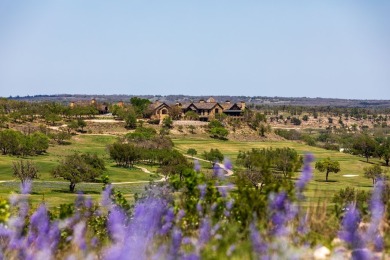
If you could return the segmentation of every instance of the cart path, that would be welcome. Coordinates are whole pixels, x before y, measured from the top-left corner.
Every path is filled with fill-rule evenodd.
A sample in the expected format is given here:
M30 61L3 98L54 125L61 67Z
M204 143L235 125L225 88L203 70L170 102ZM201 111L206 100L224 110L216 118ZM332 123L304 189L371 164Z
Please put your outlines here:
M232 170L228 169L226 169L225 165L222 163L217 162L216 164L223 170L225 171L225 176L230 176L234 174L234 172ZM198 160L198 161L202 161L210 163L212 163L212 162L201 158L195 157L189 155L183 154L185 157Z

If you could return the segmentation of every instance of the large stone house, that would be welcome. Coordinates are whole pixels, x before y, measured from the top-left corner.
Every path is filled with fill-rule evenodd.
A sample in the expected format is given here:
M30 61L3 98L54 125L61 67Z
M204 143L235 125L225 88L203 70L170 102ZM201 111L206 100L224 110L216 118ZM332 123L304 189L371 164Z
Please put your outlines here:
M159 119L161 120L168 116L169 116L169 111L171 110L171 106L170 106L164 102L161 102L157 101L149 105L149 108L152 112L151 119Z
M218 115L223 113L228 116L235 117L242 117L243 113L245 109L245 102L235 103L230 103L230 101L226 101L222 103L217 102L214 98L210 98L206 100L201 99L197 102L185 103L178 103L170 105L166 103L157 101L150 105L150 107L153 111L151 119L162 119L167 116L168 116L173 107L179 107L181 110L181 116L184 117L187 112L192 111L198 115L201 121L209 121L213 119Z

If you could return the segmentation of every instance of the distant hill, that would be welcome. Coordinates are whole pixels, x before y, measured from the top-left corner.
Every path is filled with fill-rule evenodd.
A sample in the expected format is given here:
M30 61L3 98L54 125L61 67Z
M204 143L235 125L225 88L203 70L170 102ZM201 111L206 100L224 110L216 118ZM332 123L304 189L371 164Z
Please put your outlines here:
M251 97L247 96L230 96L223 95L219 96L213 96L219 103L228 100L235 102L244 101L249 104L269 106L278 106L282 105L293 106L320 106L343 107L368 107L375 108L373 107L381 108L390 107L390 100L368 100L348 99L326 98L291 97L275 97L255 96ZM149 99L152 101L158 100L168 102L175 102L177 101L182 102L195 101L201 99L206 99L211 96L166 95L168 96L156 95L95 95L73 94L59 94L57 95L44 95L26 96L22 97L18 96L14 97L10 96L9 99L21 100L30 102L47 101L52 101L65 103L77 100L90 100L94 98L98 101L110 102L129 101L131 97L137 96L137 97Z

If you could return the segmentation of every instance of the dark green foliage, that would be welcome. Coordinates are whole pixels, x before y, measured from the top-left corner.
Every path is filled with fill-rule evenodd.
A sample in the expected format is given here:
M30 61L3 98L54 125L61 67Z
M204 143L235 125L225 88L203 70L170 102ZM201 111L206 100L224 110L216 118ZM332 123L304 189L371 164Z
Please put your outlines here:
M295 117L294 117L292 118L291 119L291 123L294 125L301 125L301 120Z
M354 139L353 148L354 152L365 157L367 162L368 162L370 156L374 155L374 154L376 150L376 143L374 139L367 134L360 134Z
M192 165L188 162L187 158L178 151L176 150L172 150L168 151L165 151L161 159L161 167L159 171L161 173L165 176L165 178L169 177L173 175L178 177L180 181L183 181L184 175L184 173L188 170L192 170Z
M346 208L350 203L355 202L360 211L364 214L366 214L368 210L368 203L370 196L369 192L364 191L349 187L344 188L346 189L342 189L337 192L333 197L332 202L336 204L335 205L334 210L337 217L341 216L343 212L344 212L349 209Z
M331 173L338 173L340 170L340 165L338 161L335 161L331 160L329 157L327 158L316 162L315 167L315 169L319 170L321 172L325 172L326 174L326 181L328 181L328 174Z
M130 112L124 115L125 124L125 127L129 129L135 129L137 126L137 121L136 114L134 113Z
M44 153L48 149L49 145L49 141L48 137L44 134L40 132L34 132L28 135L24 135L18 131L12 130L13 129L8 129L0 132L0 148L3 154L20 155L24 156L31 155L38 155Z
M71 138L71 134L70 134L64 129L60 128L58 131L54 131L49 134L50 138L57 142L57 144L62 145L66 144L68 139L69 141Z
M216 148L216 149L211 148L209 152L205 151L204 150L203 157L204 158L209 161L213 164L218 161L218 162L222 162L222 161L224 157L220 150Z
M281 175L285 177L290 177L292 173L298 171L301 167L303 162L301 157L294 149L288 148L279 148L273 149L271 148L267 149L253 149L249 151L244 152L240 151L237 157L237 164L243 166L247 169L245 173L249 180L253 185L257 186L260 182L264 184L266 180L270 180L272 174L275 178Z
M382 166L376 165L371 165L373 166L366 167L362 170L364 170L364 175L367 179L368 178L372 179L373 184L375 184L377 180L384 177L384 172L381 167Z
M141 141L148 140L153 138L157 136L157 132L154 128L146 127L138 127L133 133L129 133L125 136L127 140L132 141L137 141L135 142Z
M166 117L164 118L162 123L163 127L165 127L169 129L171 129L173 125L173 122L171 117Z
M130 103L131 103L134 109L137 116L144 117L146 116L148 106L152 103L147 99L144 99L136 97L134 97L130 99Z
M293 130L277 129L276 128L275 133L278 135L288 140L300 140L301 138L301 133L296 130L292 129Z
M185 119L190 120L199 120L199 116L196 112L192 111L187 111L185 114Z
M228 130L223 127L214 127L209 130L209 132L211 137L214 138L224 140L226 140L228 135Z
M94 181L97 177L101 175L105 169L104 164L104 160L98 157L97 155L74 153L74 154L66 156L64 160L60 162L60 163L57 167L53 169L52 174L55 178L61 177L71 183L69 187L71 192L74 192L75 186L77 183L87 181Z
M197 154L197 150L193 148L189 148L187 151L187 154L193 156Z
M108 147L108 150L111 158L115 161L118 166L127 167L133 167L134 163L138 161L141 157L142 153L142 149L141 149L133 144L116 142Z

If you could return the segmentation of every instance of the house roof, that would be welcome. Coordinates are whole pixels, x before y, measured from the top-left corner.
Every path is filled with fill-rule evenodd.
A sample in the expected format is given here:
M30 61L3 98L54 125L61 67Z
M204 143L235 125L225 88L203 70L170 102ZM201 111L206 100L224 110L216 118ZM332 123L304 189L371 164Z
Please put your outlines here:
M223 107L219 104L214 102L210 103L212 102L196 102L198 103L193 103L194 106L198 109L210 110L214 108L216 106L220 106L223 110Z

